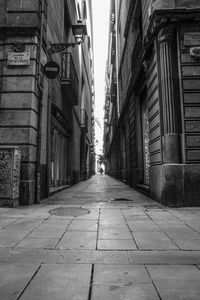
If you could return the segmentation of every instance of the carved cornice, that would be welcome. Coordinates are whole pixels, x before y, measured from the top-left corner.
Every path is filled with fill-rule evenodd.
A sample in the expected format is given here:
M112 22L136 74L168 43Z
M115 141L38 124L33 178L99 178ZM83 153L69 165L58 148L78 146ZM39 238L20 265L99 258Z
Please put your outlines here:
M145 38L144 37L143 45L144 49L143 58L144 60L148 60L152 52L153 44L156 36L158 36L159 32L165 28L169 26L171 26L162 33L161 34L159 39L162 39L161 36L163 36L165 40L166 39L170 39L171 37L171 29L173 32L173 27L177 24L181 24L190 22L193 23L199 23L200 25L200 9L188 9L187 11L183 9L173 9L169 10L156 10L152 13ZM159 41L162 42L161 40Z

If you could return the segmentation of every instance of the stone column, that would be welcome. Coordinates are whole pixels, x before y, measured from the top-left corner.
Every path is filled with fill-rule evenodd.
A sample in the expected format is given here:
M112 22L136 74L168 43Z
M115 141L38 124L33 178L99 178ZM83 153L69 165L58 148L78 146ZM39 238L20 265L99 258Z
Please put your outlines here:
M163 164L176 163L180 163L179 134L179 126L178 122L179 104L179 99L177 81L178 76L177 73L177 62L175 61L176 55L176 37L173 26L168 26L161 30L158 35L159 55L160 62L159 66L160 76L160 90L162 113L162 123L163 135L162 139L163 147Z

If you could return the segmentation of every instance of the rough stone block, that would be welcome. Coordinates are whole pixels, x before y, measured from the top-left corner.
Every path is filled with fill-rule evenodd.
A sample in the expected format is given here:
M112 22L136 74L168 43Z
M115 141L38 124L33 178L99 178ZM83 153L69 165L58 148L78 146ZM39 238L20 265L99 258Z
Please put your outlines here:
M31 128L0 128L0 142L4 144L10 144L10 143L18 145L28 143L26 144L31 144L36 145L37 139L37 132L35 129Z
M200 164L195 164L197 165L184 165L184 187L186 203L187 206L200 206Z
M29 145L25 146L20 146L21 154L21 161L24 162L36 162L36 156L37 150L35 146L29 146L31 145L27 146Z
M200 147L200 136L194 135L189 136L189 134L186 138L186 146L189 147Z
M200 4L199 0L178 0L174 1L176 2L175 6L177 7L175 8L200 8Z
M200 206L200 164L173 164L169 165L163 165L152 167L150 169L150 185L151 197L159 202L169 206Z
M152 167L150 169L150 189L151 197L165 205L172 206L184 206L184 191L183 182L182 165L178 164L165 164L167 165L163 165Z
M5 57L6 61L4 63L3 71L3 75L7 76L14 75L18 76L21 75L21 76L25 75L32 76L36 75L36 62L35 60L31 60L30 63L30 65L24 66L7 66L7 56Z
M184 79L183 82L183 88L186 90L200 90L200 80L198 79Z
M34 180L30 180L28 181L21 181L20 184L20 193L19 204L22 205L29 205L34 204L35 200L35 182Z
M196 103L200 103L200 93L184 93L184 103L191 104Z
M6 22L7 26L16 27L34 27L34 28L39 26L38 18L38 14L36 13L8 13L7 15Z
M25 163L27 164L22 163L21 166L21 180L34 180L35 178L35 163Z
M200 67L198 66L182 66L182 76L187 76L185 77L190 76L199 76L200 74Z
M186 132L199 132L200 130L200 121L186 121Z
M156 0L155 2L154 0L153 6L152 4L154 10L167 9L174 9L175 7L175 0Z
M163 166L164 176L164 182L163 180L164 187L162 193L163 203L169 206L180 206L184 204L183 181L182 167L181 165L173 164L175 165L168 164L170 165L165 165Z
M165 134L163 137L163 159L164 163L178 163L179 161L179 135L177 134Z
M16 93L12 92L14 93L2 93L1 96L1 108L13 108L11 109L20 108L31 109L37 112L38 110L38 98L35 94L31 93Z
M38 117L36 113L33 111L6 111L2 110L4 111L0 111L0 126L12 126L16 128L16 127L21 126L30 126L36 129L37 131L37 121Z
M187 150L186 153L186 157L188 161L196 161L200 162L200 150L196 149L198 150Z
M33 77L25 77L21 76L19 77L4 77L3 80L3 89L2 87L3 92L14 92L19 91L24 92L22 91L27 91L32 92L30 91L35 91L35 78Z
M10 36L9 38L9 36L5 39L5 43L8 44L12 44L18 42L28 44L38 44L39 41L37 36L20 36L14 35L16 36Z
M39 10L39 0L8 0L7 3L7 11L35 11Z

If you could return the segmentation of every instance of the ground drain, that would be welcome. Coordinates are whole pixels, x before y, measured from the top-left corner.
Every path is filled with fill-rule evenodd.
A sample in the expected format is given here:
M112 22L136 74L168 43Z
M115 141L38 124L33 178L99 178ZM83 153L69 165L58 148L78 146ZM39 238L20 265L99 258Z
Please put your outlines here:
M147 209L162 209L163 206L155 205L145 205L144 208Z
M72 216L76 217L77 216L86 215L90 213L91 212L87 209L75 207L58 207L60 208L56 208L49 211L49 212L51 215L62 216Z
M134 200L129 199L125 198L116 198L111 201L119 201L120 202L125 201L129 201L133 202Z

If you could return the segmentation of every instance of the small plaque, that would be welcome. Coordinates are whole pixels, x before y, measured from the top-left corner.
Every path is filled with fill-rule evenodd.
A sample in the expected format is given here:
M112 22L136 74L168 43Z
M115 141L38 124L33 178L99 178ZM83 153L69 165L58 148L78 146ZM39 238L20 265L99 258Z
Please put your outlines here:
M30 52L9 52L8 55L7 65L10 66L25 66L30 65Z

